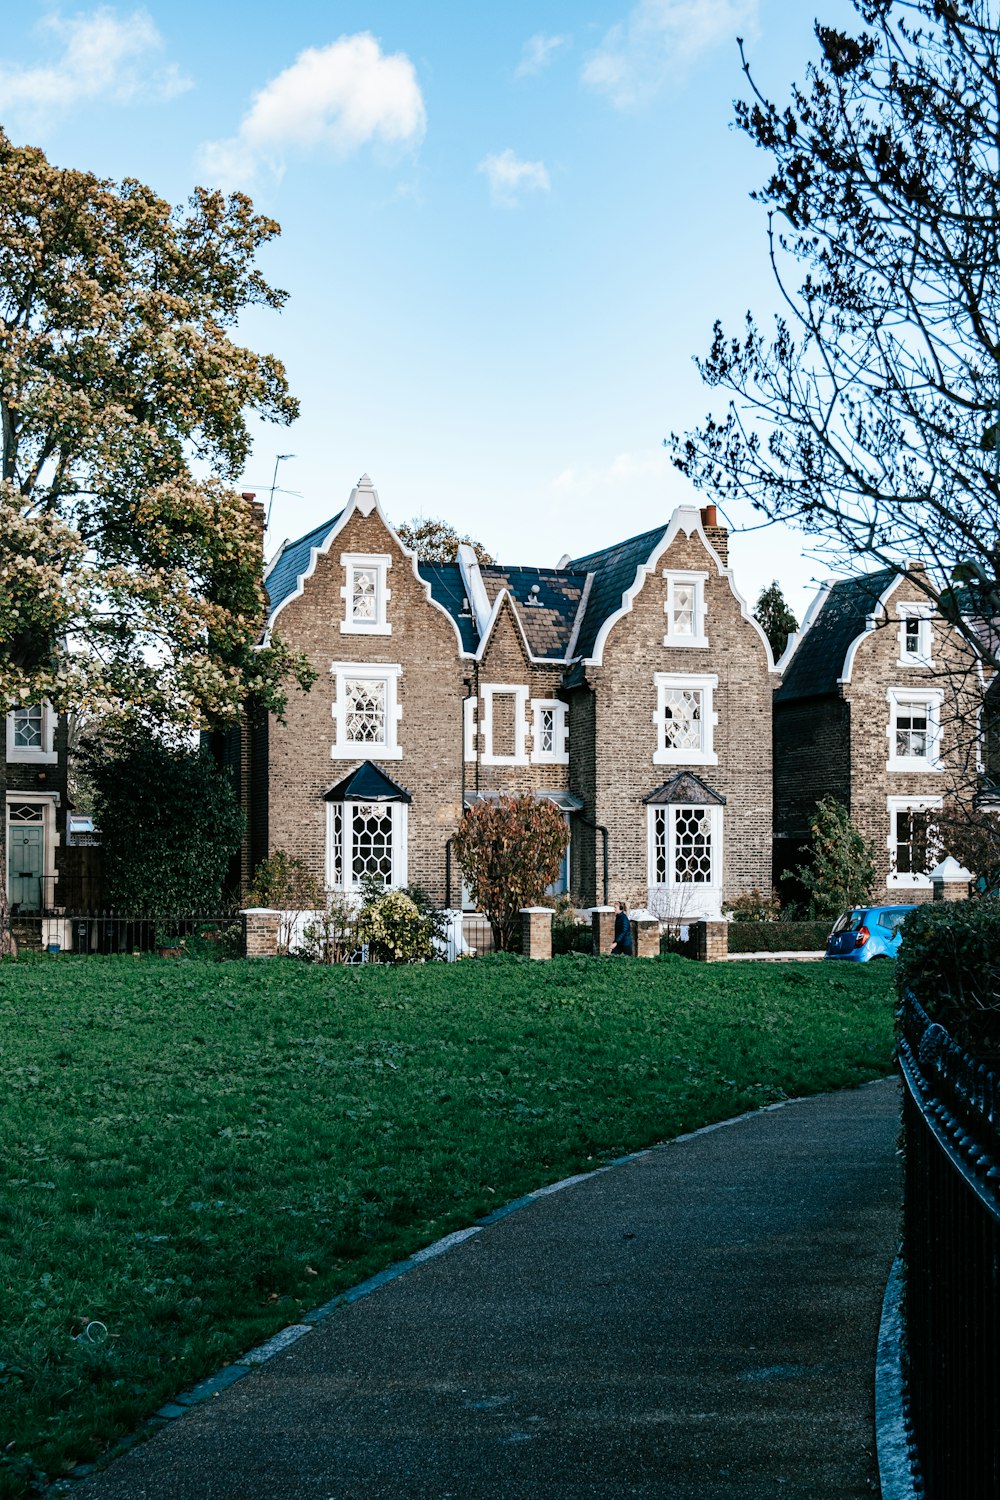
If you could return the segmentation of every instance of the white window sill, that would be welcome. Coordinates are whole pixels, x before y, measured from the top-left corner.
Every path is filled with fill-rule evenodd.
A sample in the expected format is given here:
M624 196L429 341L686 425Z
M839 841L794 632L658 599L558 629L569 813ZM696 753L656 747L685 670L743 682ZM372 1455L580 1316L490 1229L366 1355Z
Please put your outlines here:
M8 752L7 757L8 763L41 765L52 765L57 763L58 759L57 751L39 751L22 748L16 748Z
M900 758L887 760L886 766L887 772L904 773L933 774L942 774L945 768L940 762L916 758Z
M704 649L709 648L709 642L707 637L703 635L697 637L687 636L674 636L668 633L664 637L664 646L671 648Z
M713 752L678 751L659 749L653 753L653 765L691 766L718 766L718 755Z
M481 764L485 765L506 766L522 766L530 764L529 758L526 754L522 756L499 756L489 755L484 753L481 758Z
M897 667L910 668L932 669L934 666L934 659L917 656L903 656L898 658L896 663Z
M340 633L347 635L390 636L392 632L392 626L388 623L363 624L356 622L340 621Z
M401 760L403 755L402 747L389 747L369 743L361 744L349 744L342 745L335 745L331 747L331 758L337 760Z
M569 755L543 752L538 752L531 755L530 759L532 764L541 765L568 765L570 761Z
M932 882L928 877L916 874L898 872L889 874L887 878L887 887L895 889L911 889L932 890Z

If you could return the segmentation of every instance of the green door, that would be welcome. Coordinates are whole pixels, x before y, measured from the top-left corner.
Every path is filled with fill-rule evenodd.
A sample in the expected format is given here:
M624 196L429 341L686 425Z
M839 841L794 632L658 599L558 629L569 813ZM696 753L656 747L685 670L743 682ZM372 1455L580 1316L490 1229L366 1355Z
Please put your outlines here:
M42 905L43 843L43 827L12 823L8 828L9 899L12 906L17 905L23 910L40 910Z

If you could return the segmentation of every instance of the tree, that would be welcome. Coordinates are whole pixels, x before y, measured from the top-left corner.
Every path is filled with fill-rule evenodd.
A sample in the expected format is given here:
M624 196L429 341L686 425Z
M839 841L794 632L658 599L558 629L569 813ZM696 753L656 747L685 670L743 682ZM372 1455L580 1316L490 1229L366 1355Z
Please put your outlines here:
M246 823L228 780L207 751L171 747L161 741L135 735L90 762L110 905L123 914L170 916L197 914L217 915L222 908L229 861L239 847Z
M281 307L285 294L269 286L254 263L258 250L279 232L275 222L255 214L249 198L197 190L186 211L173 209L135 179L116 183L51 165L39 149L13 146L0 130L0 710L38 702L192 726L234 721L248 696L280 713L290 675L305 687L311 679L304 659L290 656L278 639L258 647L263 610L259 527L248 503L229 486L244 466L250 447L247 415L288 423L298 414L280 362L234 343L228 333L249 306ZM0 934L7 930L5 857L0 870Z
M506 952L516 946L519 910L537 903L557 877L568 840L566 820L551 802L528 795L502 797L478 802L466 811L454 840L454 850L474 900L489 920L496 949Z
M788 606L778 581L774 579L769 587L761 590L754 609L754 616L763 629L769 641L775 661L781 657L786 647L789 636L798 629L798 622Z
M810 838L807 861L794 871L810 896L808 915L813 918L835 917L847 908L864 903L869 899L875 878L874 848L854 826L846 808L833 797L825 797L818 802L810 824Z
M416 518L396 528L397 534L406 546L417 553L419 560L433 562L456 562L459 544L471 545L480 564L492 564L494 559L479 542L466 535L461 535L448 523L440 519Z
M983 640L967 613L993 619L1000 610L1000 45L995 0L852 0L864 28L854 36L817 23L818 56L784 107L760 93L743 57L752 97L736 103L737 126L772 159L772 174L754 198L767 208L769 254L784 307L769 336L749 313L741 336L726 336L719 322L701 372L709 386L731 395L727 412L686 436L670 438L676 467L724 500L745 497L766 516L802 525L822 547L900 569L907 555L931 564L921 586L988 662L1000 664L997 633ZM947 587L958 564L963 591Z

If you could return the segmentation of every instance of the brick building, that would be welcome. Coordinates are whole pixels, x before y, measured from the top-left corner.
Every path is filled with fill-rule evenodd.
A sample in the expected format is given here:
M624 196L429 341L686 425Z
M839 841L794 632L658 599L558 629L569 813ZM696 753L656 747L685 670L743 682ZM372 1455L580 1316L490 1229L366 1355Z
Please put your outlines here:
M771 880L771 706L775 671L766 638L736 592L728 566L726 530L716 525L714 509L679 508L663 527L551 569L481 565L467 546L453 564L418 563L389 526L370 480L364 475L339 515L281 549L266 572L270 630L310 656L319 678L310 693L293 695L284 724L272 718L255 726L232 759L251 824L243 874L278 848L302 857L329 890L350 890L367 870L390 884L420 883L438 902L459 903L460 874L450 863L449 843L466 805L504 791L551 798L567 818L567 855L559 882L581 906L620 898L677 917L716 912L725 900Z
M982 696L982 674L975 654L963 637L936 614L919 582L921 570L915 566L903 575L887 570L824 585L778 665L782 680L774 703L775 873L791 868L808 837L810 817L820 797L833 796L849 809L856 827L876 846L876 900L909 902L931 899L930 871L944 852L935 826L948 806L972 803L980 780L978 717Z
M66 845L67 787L67 722L46 704L17 708L6 715L6 835L8 894L11 907L31 913L54 908L64 897L60 887Z

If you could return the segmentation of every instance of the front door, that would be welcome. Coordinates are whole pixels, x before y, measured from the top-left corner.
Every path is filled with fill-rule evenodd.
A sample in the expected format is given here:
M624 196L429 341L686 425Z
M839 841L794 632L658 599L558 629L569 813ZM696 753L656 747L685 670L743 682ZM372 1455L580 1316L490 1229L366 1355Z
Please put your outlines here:
M10 905L29 911L41 910L44 866L44 845L43 808L38 805L11 806L7 832L9 892Z

